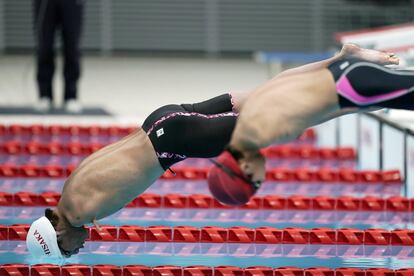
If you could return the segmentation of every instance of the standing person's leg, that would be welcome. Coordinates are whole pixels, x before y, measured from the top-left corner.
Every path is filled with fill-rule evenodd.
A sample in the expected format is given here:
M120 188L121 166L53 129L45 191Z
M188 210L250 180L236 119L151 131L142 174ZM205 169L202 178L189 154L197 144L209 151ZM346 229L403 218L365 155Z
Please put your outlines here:
M80 76L81 67L80 62L80 41L82 29L83 17L83 0L62 0L60 7L62 26L63 49L64 55L64 79L65 83L64 92L64 100L66 104L77 99L77 83ZM81 107L77 102L78 106L70 111L79 112Z
M52 0L34 0L34 5L33 9L34 13L34 28L36 45L37 83L38 83L39 97L49 104L49 109L53 96L52 82L55 68L54 57L54 39L57 22L56 1Z

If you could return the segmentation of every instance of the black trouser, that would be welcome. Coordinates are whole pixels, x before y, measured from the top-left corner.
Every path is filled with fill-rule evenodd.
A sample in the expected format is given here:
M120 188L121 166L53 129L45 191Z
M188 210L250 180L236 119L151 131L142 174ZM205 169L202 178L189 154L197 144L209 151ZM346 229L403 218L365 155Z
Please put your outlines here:
M153 145L159 161L161 165L164 169L168 169L172 165L189 157L195 157L208 158L217 156L223 151L229 142L237 119L237 114L233 112L233 107L230 95L225 94L197 104L167 105L160 108L150 114L144 122L142 127L149 137Z
M52 81L55 68L54 55L54 38L56 30L60 27L63 41L64 67L64 100L73 99L77 97L77 84L80 74L80 54L79 45L82 26L83 4L83 0L34 0L34 26L37 45L37 80L40 97L53 98Z

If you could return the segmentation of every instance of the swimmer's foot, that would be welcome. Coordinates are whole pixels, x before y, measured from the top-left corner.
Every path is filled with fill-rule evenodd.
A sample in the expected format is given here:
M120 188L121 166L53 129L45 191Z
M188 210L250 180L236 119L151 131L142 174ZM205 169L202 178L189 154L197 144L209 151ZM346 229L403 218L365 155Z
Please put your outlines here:
M348 43L350 44L344 44L339 55L343 57L353 57L365 60L371 62L383 65L398 65L400 60L394 53L385 52L369 49L362 48L357 45Z

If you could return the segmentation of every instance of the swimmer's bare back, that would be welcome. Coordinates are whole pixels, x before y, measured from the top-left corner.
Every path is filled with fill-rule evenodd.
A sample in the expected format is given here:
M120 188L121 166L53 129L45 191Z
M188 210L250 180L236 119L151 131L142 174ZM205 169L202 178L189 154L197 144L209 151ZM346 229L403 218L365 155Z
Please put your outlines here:
M72 226L79 227L83 225L110 215L121 209L138 195L140 194L159 178L164 172L160 165L152 145L146 133L140 127L131 134L117 142L105 147L86 158L71 175L65 183L60 201L58 205L58 210L69 222Z

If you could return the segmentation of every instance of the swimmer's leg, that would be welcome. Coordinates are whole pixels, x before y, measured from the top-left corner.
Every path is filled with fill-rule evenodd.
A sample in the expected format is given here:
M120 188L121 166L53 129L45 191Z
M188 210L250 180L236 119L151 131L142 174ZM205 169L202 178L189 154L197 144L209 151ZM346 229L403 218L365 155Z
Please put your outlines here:
M375 108L389 108L410 110L414 110L414 71L406 71L392 70L376 64L364 61L352 59L341 60L330 65L328 69L332 72L336 83L336 88L339 98L339 103L342 108L357 107L361 109L374 107Z
M414 110L414 72L392 70L371 62L352 59L346 59L334 63L327 69L318 70L301 74L296 74L288 77L270 81L267 85L266 90L258 91L254 97L249 97L240 115L231 140L230 146L241 151L254 152L273 143L285 143L291 140L304 129L320 121L346 114L361 111L372 108L390 108ZM293 90L298 97L291 96ZM314 93L304 93L310 91ZM314 119L313 124L310 119Z

